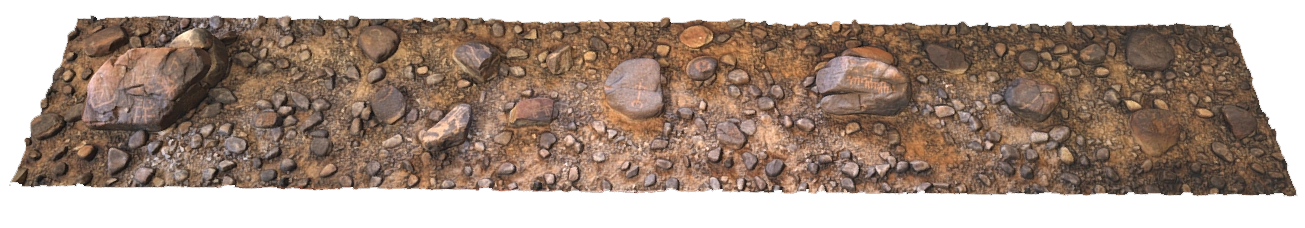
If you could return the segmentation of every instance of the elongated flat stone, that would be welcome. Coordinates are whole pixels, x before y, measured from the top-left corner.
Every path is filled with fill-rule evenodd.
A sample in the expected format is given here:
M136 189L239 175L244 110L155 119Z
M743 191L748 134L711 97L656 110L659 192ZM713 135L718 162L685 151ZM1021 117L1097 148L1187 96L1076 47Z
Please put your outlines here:
M896 68L886 63L866 58L850 56L841 56L830 60L826 67L817 71L815 92L824 95L817 106L824 112L837 115L855 114L896 115L904 107L909 104L910 81Z
M607 78L604 87L606 104L610 108L631 119L644 119L656 116L661 112L664 104L662 95L660 67L656 60L650 59L631 59L621 63L614 68Z

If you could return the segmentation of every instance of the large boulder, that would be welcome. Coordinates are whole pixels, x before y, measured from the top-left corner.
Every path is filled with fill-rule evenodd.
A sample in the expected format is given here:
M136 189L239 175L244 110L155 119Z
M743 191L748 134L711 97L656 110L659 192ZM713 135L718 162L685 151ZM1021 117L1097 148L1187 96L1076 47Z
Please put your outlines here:
M195 29L182 34L165 48L138 48L129 50L122 55L108 60L98 69L87 85L87 99L82 117L87 126L93 129L110 130L139 130L156 131L166 128L190 110L206 97L209 89L227 76L227 50L216 38L202 29Z
M619 64L609 75L605 82L605 100L608 106L619 113L631 119L644 119L654 117L660 113L664 105L661 86L662 78L660 74L660 65L656 60L645 58L627 60Z
M896 68L887 63L867 58L851 56L841 56L830 60L825 67L817 71L816 78L816 92L823 96L817 106L825 113L839 115L854 114L895 115L910 103L910 81Z

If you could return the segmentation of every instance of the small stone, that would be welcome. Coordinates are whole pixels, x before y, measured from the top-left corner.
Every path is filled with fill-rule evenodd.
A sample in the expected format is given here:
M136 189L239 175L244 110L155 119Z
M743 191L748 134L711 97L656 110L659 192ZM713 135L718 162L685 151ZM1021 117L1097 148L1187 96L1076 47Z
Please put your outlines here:
M309 147L309 151L313 154L319 156L325 156L331 151L332 143L329 138L321 137L314 137L310 140Z
M718 64L717 59L707 56L704 56L695 58L685 65L685 71L689 78L696 81L705 81L714 77Z
M1030 134L1030 141L1033 143L1042 143L1046 142L1050 138L1048 133L1044 132L1039 132L1035 131Z
M140 167L133 173L133 177L132 179L136 185L144 186L144 185L149 183L153 179L154 171L156 171L152 168Z
M571 50L570 46L564 46L548 54L545 61L547 69L549 70L549 72L555 75L561 74L565 72L570 69L573 61Z
M514 174L517 170L516 171L516 167L514 164L505 162L499 165L495 173L501 176Z
M809 119L805 118L799 118L795 123L796 126L801 130L807 132L809 132L813 130L815 126L813 121Z
M1142 108L1140 104L1138 102L1131 100L1126 100L1124 101L1125 105L1129 111L1136 111L1141 109Z
M1210 146L1210 152L1227 162L1233 162L1235 159L1226 144L1219 142L1212 142Z
M840 168L840 172L844 175L848 177L857 177L859 174L861 169L859 164L852 162L847 162Z
M1170 111L1158 109L1147 109L1132 113L1129 122L1132 135L1146 153L1152 156L1160 156L1178 142L1180 132L1182 132L1180 122Z
M400 38L397 33L387 27L376 25L361 28L356 45L366 57L376 63L380 63L386 60L395 53L400 42Z
M1225 122L1227 122L1230 130L1235 138L1240 139L1255 133L1258 125L1253 113L1239 107L1228 105L1221 109Z
M649 173L649 174L645 176L643 183L644 188L645 187L650 187L656 184L657 180L657 175L654 173Z
M127 153L123 151L116 148L109 148L107 155L106 164L107 170L110 175L114 174L120 171L125 168L130 159Z
M741 69L736 69L728 72L726 79L727 83L734 85L742 85L746 84L750 82L750 78L747 72Z
M915 160L910 162L910 167L916 172L923 172L928 170L932 167L926 162L921 160Z
M276 170L272 169L265 169L260 172L259 177L261 181L265 182L269 182L273 181L277 179L277 174Z
M1037 52L1033 50L1026 50L1019 53L1017 57L1017 60L1021 68L1027 71L1032 71L1036 70L1039 65L1038 56Z
M82 38L80 45L81 49L81 53L90 57L96 57L111 54L117 48L124 44L127 40L126 32L121 27L115 26L108 26Z
M1039 122L1045 120L1057 106L1059 100L1058 95L1058 90L1054 85L1033 79L1024 78L1020 78L1013 81L1006 89L1005 100L1010 106L1011 111L1020 117Z
M456 62L458 67L464 72L470 75L469 79L478 83L482 83L492 78L498 71L498 66L501 59L499 52L491 46L477 42L467 42L456 48L453 53L453 58Z
M748 170L753 170L758 162L758 159L756 155L750 152L745 152L742 154L742 158L745 166Z
M287 158L282 160L279 165L279 169L283 172L289 173L290 172L296 169L297 169L297 165L295 161Z
M714 39L714 35L712 31L706 27L701 25L696 25L686 28L679 36L679 41L687 46L691 48L699 48L705 45L710 42Z
M1103 63L1107 54L1105 48L1098 44L1091 44L1084 48L1079 52L1079 58L1081 62L1091 65L1095 65Z
M717 140L722 144L737 149L742 148L747 140L746 135L739 129L738 125L731 122L721 122L716 127L716 132Z
M1202 118L1209 118L1213 117L1213 113L1208 109L1203 108L1200 108L1196 109L1197 116L1201 117Z
M40 140L41 139L45 139L53 136L59 132L65 125L62 117L57 114L50 113L46 113L38 116L31 121L30 126L31 138Z
M518 101L508 114L508 121L514 126L545 126L549 124L558 113L554 108L554 101L549 98L532 98Z
M782 160L778 159L774 159L765 166L765 172L767 176L772 177L776 177L782 172L785 167L785 165Z
M1149 29L1139 29L1128 33L1125 44L1126 57L1127 63L1137 70L1144 71L1158 71L1168 69L1171 61L1176 57L1172 46L1168 43L1167 38L1153 30Z
M1050 139L1059 142L1065 142L1063 141L1069 137L1070 129L1066 126L1057 126L1052 128L1049 132Z
M239 154L244 152L247 147L247 142L243 139L232 136L234 137L229 137L225 139L223 144L227 152Z
M842 52L842 56L852 56L866 58L885 63L891 65L895 65L895 59L892 54L879 48L866 46L867 47L861 47L851 48L846 50Z
M620 63L609 75L606 80L604 89L605 93L604 99L609 107L628 118L638 120L653 117L660 113L664 104L662 96L660 67L656 60L650 59L632 59Z

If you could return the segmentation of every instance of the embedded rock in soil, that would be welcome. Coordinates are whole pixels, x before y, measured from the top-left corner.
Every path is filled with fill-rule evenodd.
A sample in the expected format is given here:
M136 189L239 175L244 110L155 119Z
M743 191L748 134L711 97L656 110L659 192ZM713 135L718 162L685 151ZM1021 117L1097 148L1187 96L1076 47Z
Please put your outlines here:
M857 47L845 50L842 54L842 56L850 56L866 58L886 63L890 65L895 65L895 60L892 54L882 49L873 47Z
M512 108L508 115L508 122L515 126L539 126L548 125L557 114L554 108L554 101L549 98L532 98L517 102L514 108Z
M1182 124L1171 111L1159 109L1146 109L1135 112L1131 116L1129 122L1132 135L1136 143L1138 143L1145 153L1152 156L1158 156L1162 155L1178 142Z
M468 42L456 48L452 53L452 59L455 60L460 70L469 75L468 79L473 82L480 83L487 81L497 74L499 62L502 58L497 49L489 45L477 42Z
M356 44L363 54L369 59L375 63L380 63L385 61L396 52L400 39L396 32L389 28L377 25L362 27Z
M662 95L660 67L656 60L644 58L627 60L616 66L606 79L604 90L606 104L612 109L630 119L638 120L654 117L661 112L664 104Z
M82 54L91 57L97 57L106 55L111 53L118 47L125 43L127 40L126 34L122 28L117 26L109 26L84 37L80 45Z
M1045 120L1056 107L1059 101L1057 88L1051 84L1033 79L1024 78L1020 78L1015 80L1006 88L1005 99L1013 113L1020 117L1038 122Z
M385 85L387 86L382 87L373 94L370 101L370 106L375 117L383 123L390 124L394 124L402 117L406 110L406 99L403 93L398 89L393 86Z
M696 81L705 81L714 77L718 66L718 60L712 57L706 56L698 57L688 62L685 66L685 71L689 78Z
M700 25L696 25L687 28L679 34L679 39L682 43L691 48L698 48L703 46L709 43L713 40L714 36L713 32L705 26Z
M570 46L565 46L554 51L546 56L546 66L550 73L556 75L562 74L567 70L571 68L572 60L573 62ZM494 70L493 68L488 70Z
M717 140L722 144L738 150L746 143L747 139L746 137L736 124L729 122L721 122L716 127L716 132Z
M1126 39L1126 57L1127 63L1137 70L1146 71L1156 71L1168 69L1171 61L1175 58L1174 48L1168 42L1166 37L1150 29L1138 29L1129 33Z
M1250 135L1256 131L1257 123L1252 113L1238 107L1229 105L1230 106L1225 106L1221 109L1223 116L1235 138L1240 139Z
M830 60L826 67L817 71L815 92L823 95L817 106L825 113L837 115L858 114L887 115L895 115L910 103L910 81L897 68L882 62L866 58L847 56L841 56Z
M469 123L471 115L471 106L468 104L459 104L447 112L441 120L432 127L424 131L420 137L423 146L430 151L439 151L461 143L466 140L466 128Z
M46 113L47 114L42 114L33 119L30 124L30 133L32 138L37 139L46 139L56 134L64 127L64 123L62 119L58 114Z
M953 48L935 44L928 44L925 48L930 61L937 67L942 70L952 74L962 74L969 68L970 64L964 53L959 50Z

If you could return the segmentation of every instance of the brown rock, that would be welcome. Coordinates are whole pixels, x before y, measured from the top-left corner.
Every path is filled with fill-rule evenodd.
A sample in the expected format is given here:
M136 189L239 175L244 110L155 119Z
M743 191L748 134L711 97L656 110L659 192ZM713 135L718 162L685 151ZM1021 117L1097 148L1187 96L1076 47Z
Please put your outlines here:
M895 65L895 59L893 55L882 49L874 47L864 46L866 47L861 47L851 48L846 50L841 54L844 56L852 56L866 58L886 63L890 65Z
M1007 87L1005 95L1005 100L1009 105L1012 112L1023 118L1035 121L1040 122L1046 119L1056 107L1058 103L1058 89L1053 85L1033 79L1024 78L1020 78L1015 80Z
M508 113L508 121L514 126L541 126L548 125L557 114L554 108L554 101L549 98L532 98L519 101L512 110Z
M854 114L895 115L910 103L910 81L894 67L883 62L870 59L850 56L842 56L830 60L825 68L818 70L816 77L816 91L824 96L817 105L824 113L839 115Z
M1239 107L1233 106L1224 106L1221 110L1224 118L1235 138L1240 139L1250 135L1256 131L1258 124L1253 114Z
M375 25L361 28L356 45L366 57L376 63L385 61L397 51L397 47L400 42L400 37L392 29L382 26Z
M1151 29L1139 29L1129 34L1125 41L1126 59L1127 63L1135 69L1143 71L1156 71L1168 69L1171 61L1176 57L1172 46L1168 43L1167 38Z
M1021 68L1026 71L1032 71L1036 70L1040 63L1039 61L1039 57L1036 51L1030 50L1026 50L1020 52L1017 56L1017 60Z
M570 69L573 60L570 46L565 46L558 49L547 55L546 60L546 67L548 68L549 72L555 75L561 74Z
M386 85L373 93L370 103L372 111L376 118L387 124L394 124L402 117L406 110L406 99L403 93L398 89L390 85Z
M940 69L949 73L956 74L963 74L968 68L970 64L966 58L965 54L958 50L953 48L935 44L928 44L925 48L931 62Z
M697 25L686 28L682 33L681 31L679 38L680 42L691 48L698 48L703 46L709 43L714 39L714 35L712 31L706 27L701 25Z
M103 56L112 53L115 49L123 44L127 41L126 33L119 26L109 26L85 37L81 42L81 50L82 54L93 57Z
M1145 109L1133 113L1130 118L1129 123L1132 134L1136 143L1140 144L1144 152L1152 156L1159 156L1163 154L1170 148L1177 143L1181 130L1181 123L1170 111L1158 109Z
M630 119L644 119L653 117L661 112L664 104L662 95L660 67L656 60L644 58L627 60L615 67L606 80L604 89L605 93L605 99L607 106Z
M256 114L252 122L252 125L257 128L268 128L277 127L281 125L282 119L276 112L272 111L262 111Z
M154 172L154 168L140 167L133 174L133 180L136 185L144 185L149 183L153 178Z
M466 128L469 123L471 115L471 106L467 104L459 104L447 112L441 120L432 127L423 132L420 137L424 147L428 150L433 151L439 151L459 144L465 141L466 137Z
M468 42L456 48L452 54L453 59L457 62L457 66L464 72L470 75L469 79L474 82L481 83L491 79L498 71L498 65L502 57L496 49L488 45L476 42Z
M1079 53L1079 58L1081 62L1092 65L1100 64L1104 62L1107 53L1104 47L1099 44L1092 44L1082 49Z

